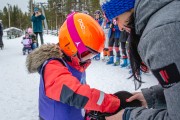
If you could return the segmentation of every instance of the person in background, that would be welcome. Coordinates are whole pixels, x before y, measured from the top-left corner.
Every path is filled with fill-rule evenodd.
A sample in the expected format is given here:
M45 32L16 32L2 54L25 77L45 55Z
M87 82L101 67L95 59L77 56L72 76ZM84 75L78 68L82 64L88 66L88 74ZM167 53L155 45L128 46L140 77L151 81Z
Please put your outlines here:
M90 87L86 82L86 75L85 70L90 64L92 57L102 52L104 44L105 36L103 31L99 24L90 16L86 14L76 12L68 15L67 19L61 27L59 33L59 44L45 44L38 48L28 55L26 62L28 71L31 73L35 72L39 72L40 76L39 99L39 115L41 120L84 120L84 110L92 110L109 113L114 113L119 109L120 105L120 101L117 96L111 94L107 94L99 90ZM87 29L81 29L85 27Z
M0 48L3 49L4 45L2 37L3 37L3 27L2 20L0 20Z
M22 38L24 39L20 42L23 44L23 50L22 48L23 54L24 55L25 55L27 51L28 53L29 54L32 50L31 46L32 42L32 39L30 38L28 33L26 31L25 35L26 36Z
M43 29L42 22L45 18L44 15L42 15L38 8L34 8L34 12L31 18L31 20L33 23L33 32L36 34L37 46L39 46L38 39L38 34L39 34L41 42L41 45L44 44L43 35Z
M89 12L87 10L83 10L85 11L82 11L82 13L89 15Z
M126 100L129 101L136 99L141 100L144 107L127 108L110 117L107 117L106 120L180 120L180 103L179 105L180 97L180 45L180 8L180 1L178 0L119 0L101 0L101 4L102 8L106 15L109 20L116 18L117 19L117 23L121 31L125 30L126 32L130 33L130 40L129 44L130 52L130 62L134 78L141 86L142 80L138 77L140 69L143 64L146 64L158 81L160 85L153 86L149 88L144 89L140 92L134 93L134 96Z
M127 44L129 36L129 33L124 30L125 31L121 31L120 41L122 53L122 63L119 65L122 67L127 67L128 65L128 60L129 62L127 52L128 51L127 48Z
M103 56L102 60L105 62L107 62L109 59L109 55L110 57L109 53L108 44L109 41L108 34L110 27L110 25L108 19L107 20L105 16L104 15L103 28L105 35L106 40L105 40L103 52Z
M30 38L32 39L32 42L31 47L33 51L36 47L37 49L37 43L36 36L33 32L32 28L30 26L27 30L27 34L28 33Z
M103 21L102 14L100 10L96 10L94 13L95 19L99 24L101 27L103 23ZM93 59L98 60L100 60L100 53L93 58Z
M120 65L120 58L121 56L119 47L120 45L119 39L120 37L120 33L121 33L118 27L116 19L113 19L111 23L110 21L110 27L108 35L109 37L109 45L108 43L109 49L109 56L110 54L109 61L105 64L109 65L110 64L114 64L112 65L116 66ZM115 63L114 60L113 46L114 47L116 52Z

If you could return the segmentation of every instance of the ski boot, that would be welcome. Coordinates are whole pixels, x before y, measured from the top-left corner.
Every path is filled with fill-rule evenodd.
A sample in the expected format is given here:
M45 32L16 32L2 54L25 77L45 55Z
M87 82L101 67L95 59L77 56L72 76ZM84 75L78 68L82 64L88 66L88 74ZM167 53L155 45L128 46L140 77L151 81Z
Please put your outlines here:
M111 56L110 55L109 60L110 61L106 62L107 65L115 63L114 62L114 58L115 57Z
M120 64L120 57L116 57L116 62L112 65L116 66L119 66Z
M123 63L119 66L123 67L127 67L128 65L128 60L129 59L125 58L123 59Z
M109 57L108 56L104 56L102 59L103 62L107 62L109 59Z
M98 62L100 59L100 54L97 54L93 59L97 60Z

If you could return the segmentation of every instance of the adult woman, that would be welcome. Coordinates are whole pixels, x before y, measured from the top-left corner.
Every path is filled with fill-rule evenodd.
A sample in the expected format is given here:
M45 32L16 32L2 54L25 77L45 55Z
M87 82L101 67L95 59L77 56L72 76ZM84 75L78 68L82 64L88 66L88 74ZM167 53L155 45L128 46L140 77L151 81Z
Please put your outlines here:
M180 113L180 103L179 105L180 97L180 73L180 50L179 52L180 44L180 40L179 36L180 32L180 1L176 0L157 0L159 1L151 0L110 0L106 2L101 1L102 8L105 13L107 18L110 19L117 18L118 25L121 30L125 30L131 34L130 46L130 56L131 66L133 70L133 74L136 80L137 80L141 83L137 76L137 74L140 68L142 61L145 62L161 85L151 87L150 89L145 89L140 93L135 94L130 100L135 99L141 99L145 104L147 101L148 108L131 108L123 110L114 116L107 118L107 120L121 120L123 114L123 120L150 120L159 119L163 120L166 119L179 120L180 118L179 111ZM154 109L148 109L152 107Z

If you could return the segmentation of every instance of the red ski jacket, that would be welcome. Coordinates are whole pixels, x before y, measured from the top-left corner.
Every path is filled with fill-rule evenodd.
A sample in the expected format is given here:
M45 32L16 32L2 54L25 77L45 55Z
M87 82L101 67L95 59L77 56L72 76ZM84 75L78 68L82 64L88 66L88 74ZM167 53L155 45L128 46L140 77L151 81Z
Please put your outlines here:
M72 75L73 74L68 71L68 68L58 61L56 60L51 60L46 66L44 72L44 78L45 90L46 96L54 100L59 101L62 99L63 99L60 92L65 91L63 86L65 86L72 91L73 91L73 95L72 92L70 95L67 91L67 96L79 96L88 98L88 101L84 101L84 103L80 103L85 105L83 106L77 106L79 105L78 102L72 102L74 107L75 106L80 108L82 107L87 110L93 110L103 112L112 113L116 111L119 108L120 104L120 100L115 96L111 94L105 94L105 93L93 88L90 88L90 86L86 84L86 85L81 84L77 78ZM72 66L79 71L84 72L87 67L90 63L88 65L88 63L82 66L79 63L79 59L75 57L71 58L72 62L66 62L71 66ZM72 99L71 99L72 101L74 100ZM70 97L73 98L75 97ZM68 98L67 101L69 100Z

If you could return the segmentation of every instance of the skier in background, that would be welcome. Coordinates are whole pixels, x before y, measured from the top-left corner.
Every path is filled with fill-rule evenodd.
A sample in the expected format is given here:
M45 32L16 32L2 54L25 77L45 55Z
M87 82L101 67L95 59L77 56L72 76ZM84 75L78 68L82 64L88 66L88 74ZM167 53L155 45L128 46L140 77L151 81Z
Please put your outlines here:
M109 51L109 56L110 54L109 61L105 64L109 65L110 64L114 64L112 65L116 66L120 65L120 60L121 56L119 47L120 45L119 39L120 37L120 33L121 33L117 24L117 23L116 19L113 19L111 23L110 21L110 29L108 34L109 38L109 43L108 41L109 45L108 43ZM115 59L117 60L114 60L114 56L113 47L114 47L116 52L116 55Z
M2 37L3 37L3 27L2 20L0 20L0 48L3 49L4 45Z
M100 10L96 10L94 13L95 19L99 24L101 27L103 22L102 14ZM93 58L93 59L98 60L100 60L100 53Z

